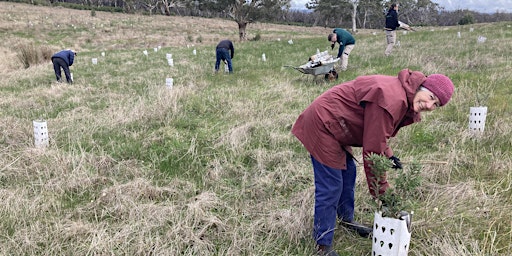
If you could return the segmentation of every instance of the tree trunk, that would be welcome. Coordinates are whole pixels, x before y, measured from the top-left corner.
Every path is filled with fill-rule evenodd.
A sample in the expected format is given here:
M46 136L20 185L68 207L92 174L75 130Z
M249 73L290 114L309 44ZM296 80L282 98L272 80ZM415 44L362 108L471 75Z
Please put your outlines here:
M357 32L356 20L357 14L357 9L358 5L357 1L354 1L353 4L352 21L352 30L354 33Z
M240 41L245 41L247 39L246 36L246 28L248 23L243 21L238 21L239 33Z

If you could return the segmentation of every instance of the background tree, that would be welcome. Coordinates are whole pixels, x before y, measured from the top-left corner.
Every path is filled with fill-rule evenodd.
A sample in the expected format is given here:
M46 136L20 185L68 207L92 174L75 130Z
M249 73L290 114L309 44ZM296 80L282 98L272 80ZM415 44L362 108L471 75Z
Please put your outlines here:
M317 23L322 22L324 27L341 27L344 22L344 18L348 20L350 16L350 12L346 12L352 7L345 1L333 0L311 0L306 4L306 8L313 10L322 21L317 20L314 25L320 25Z

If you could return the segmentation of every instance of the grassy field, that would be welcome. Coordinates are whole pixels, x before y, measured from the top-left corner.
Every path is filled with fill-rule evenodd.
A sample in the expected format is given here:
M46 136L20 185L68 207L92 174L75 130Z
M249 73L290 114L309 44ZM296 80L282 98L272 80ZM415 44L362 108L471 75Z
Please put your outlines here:
M308 154L290 132L294 120L314 98L335 84L368 74L395 75L405 67L428 74L443 73L451 77L457 87L453 99L446 107L423 116L423 122L403 129L389 144L405 163L416 161L422 163L423 186L410 196L414 213L410 255L512 255L512 49L512 22L454 27L421 27L417 32L397 33L400 44L391 57L384 57L385 36L383 31L359 30L348 68L334 83L283 66L299 66L318 50L330 50L326 37L332 28L314 27L308 28L257 23L248 25L249 38L262 38L239 43L237 23L230 21L183 17L144 16L82 11L0 2L0 146L0 255L314 255L314 242L311 237L313 210L313 177ZM18 57L20 47L28 45L56 50L71 48L79 51L71 70L75 84L56 83L51 62L47 61L24 69ZM335 233L335 247L341 255L370 255L372 243L340 227ZM234 75L214 74L215 44L224 37L235 41ZM360 165L356 195L356 220L372 224L375 209L365 183L364 174ZM468 127L469 109L475 106L488 106L485 132L479 136L470 133ZM32 120L43 119L48 123L50 146L35 149ZM168 66L166 53L172 54L175 66ZM173 89L166 88L166 78L174 78ZM479 35L487 38L485 43L477 43ZM91 58L99 59L95 66Z

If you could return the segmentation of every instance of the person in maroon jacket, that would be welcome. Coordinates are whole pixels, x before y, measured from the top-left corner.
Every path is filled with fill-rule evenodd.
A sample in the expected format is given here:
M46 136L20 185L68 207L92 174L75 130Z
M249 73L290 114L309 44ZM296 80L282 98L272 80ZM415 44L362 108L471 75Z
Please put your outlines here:
M395 136L400 128L420 121L420 112L433 110L446 104L451 99L455 86L447 76L440 74L425 76L422 72L405 69L399 72L397 76L371 75L358 77L354 80L343 83L333 87L322 94L311 103L300 115L293 126L292 132L310 153L314 172L315 194L314 227L314 237L319 255L338 255L331 249L337 217L341 224L356 231L363 237L367 237L372 233L372 228L364 226L354 221L354 197L356 174L356 166L353 159L351 147L362 147L366 179L371 195L383 194L389 185L384 176L380 182L380 191L373 191L376 180L365 157L372 153L384 155L392 160L395 168L402 168L401 163L387 143L389 138Z

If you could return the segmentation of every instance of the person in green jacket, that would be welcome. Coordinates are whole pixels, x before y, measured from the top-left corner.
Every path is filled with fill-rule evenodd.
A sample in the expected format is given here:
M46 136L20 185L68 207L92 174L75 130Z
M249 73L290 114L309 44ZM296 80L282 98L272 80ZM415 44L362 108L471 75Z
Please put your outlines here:
M332 33L328 35L328 39L331 43L331 49L334 49L335 43L339 43L340 46L338 52L337 57L341 59L341 63L340 67L343 72L347 69L348 65L349 56L354 47L356 42L355 38L351 34L351 33L344 29L340 28L335 28Z

